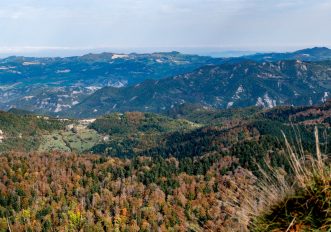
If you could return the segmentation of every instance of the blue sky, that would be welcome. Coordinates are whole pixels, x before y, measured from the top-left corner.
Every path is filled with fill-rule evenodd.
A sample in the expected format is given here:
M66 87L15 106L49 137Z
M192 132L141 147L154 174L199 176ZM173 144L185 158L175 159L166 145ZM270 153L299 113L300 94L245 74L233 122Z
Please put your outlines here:
M267 51L276 50L292 50L299 48L317 46L331 46L330 24L331 20L331 0L325 0L1 0L0 15L0 54L41 53L46 50L50 53L72 53L80 51L99 50L138 51L167 50L204 50L208 51L223 50Z

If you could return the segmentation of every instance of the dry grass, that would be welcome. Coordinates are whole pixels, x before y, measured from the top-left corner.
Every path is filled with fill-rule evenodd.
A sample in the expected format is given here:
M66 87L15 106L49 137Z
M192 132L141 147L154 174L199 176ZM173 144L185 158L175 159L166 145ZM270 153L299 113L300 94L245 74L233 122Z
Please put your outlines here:
M289 156L289 161L291 165L292 173L287 175L283 170L268 166L269 171L259 168L264 178L256 180L256 185L248 191L244 189L237 189L241 195L240 203L234 199L237 208L236 217L241 225L245 225L244 230L259 232L266 231L327 231L331 231L331 167L325 156L320 152L318 132L317 128L315 129L316 147L316 152L315 156L305 156L302 148L295 150L288 142L284 135L286 146Z

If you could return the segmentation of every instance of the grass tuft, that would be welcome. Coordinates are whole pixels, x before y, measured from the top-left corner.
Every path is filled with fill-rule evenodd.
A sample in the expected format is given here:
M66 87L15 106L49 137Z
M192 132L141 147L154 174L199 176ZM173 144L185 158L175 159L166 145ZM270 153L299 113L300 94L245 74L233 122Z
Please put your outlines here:
M243 191L244 196L237 213L240 223L246 224L249 231L258 232L271 231L275 232L282 231L331 231L331 170L330 163L325 156L320 152L318 131L315 127L316 149L316 153L314 156L310 155L304 155L301 149L295 150L288 142L284 135L286 146L289 156L289 161L291 165L292 173L288 174L281 170L273 167L267 164L269 170L259 169L264 177L258 181L253 190L248 191Z

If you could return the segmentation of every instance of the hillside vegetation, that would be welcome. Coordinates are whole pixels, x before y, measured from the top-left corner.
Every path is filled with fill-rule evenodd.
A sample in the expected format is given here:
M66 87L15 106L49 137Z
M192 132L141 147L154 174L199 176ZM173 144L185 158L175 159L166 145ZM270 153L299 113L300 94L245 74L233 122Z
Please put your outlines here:
M302 160L289 159L289 143L294 144L299 137L303 138L297 147L308 157L316 152L316 140L314 134L320 133L318 150L324 152L326 160L330 154L330 102L319 106L305 107L280 107L269 110L254 108L226 111L198 106L185 105L168 112L169 117L150 113L132 112L123 114L115 113L91 120L63 120L23 114L1 113L2 149L0 160L0 231L65 231L255 231L283 231L289 228L293 231L310 228L322 228L327 230L329 225L329 165L309 172L311 167L319 167L321 162L307 160L307 166L293 166ZM289 182L262 182L274 173L281 173ZM273 193L277 200L268 200L268 193ZM256 207L255 201L258 195L262 207ZM302 176L309 177L309 181L299 182ZM25 152L17 152L14 145ZM11 140L9 135L18 136ZM282 132L286 135L288 142L284 138ZM285 188L281 183L288 183Z
M1 112L0 119L3 123L0 127L3 138L0 144L2 151L8 151L15 148L24 151L36 150L41 151L69 151L81 153L94 153L120 157L133 157L138 155L151 156L175 157L202 156L208 152L216 152L231 151L235 152L248 146L254 146L262 152L266 152L274 146L279 146L282 137L281 130L285 132L289 139L293 142L298 134L305 137L303 146L311 151L314 147L313 128L317 123L327 136L323 140L329 140L331 111L329 102L322 105L309 107L278 107L268 110L256 107L226 110L207 108L197 105L183 105L167 112L168 116L151 113L131 112L110 114L96 119L86 120L76 120L60 119L24 114L20 110L17 114ZM249 160L249 154L241 158Z
M221 188L226 186L223 182L228 179L241 179L246 171L239 167L237 159L216 154L189 162L180 162L173 158L167 159L142 157L131 160L116 159L97 156L79 156L72 154L61 154L57 153L39 154L8 153L0 156L0 167L2 171L0 175L0 232L8 229L7 220L12 231L49 231L53 229L60 231L155 231L159 228L163 231L196 231L224 229L229 225L236 225L227 216L220 202L226 200L226 196L219 194ZM242 184L250 183L246 179Z
M39 146L41 142L41 138L45 132L50 132L59 130L63 130L68 122L60 120L42 116L37 116L25 114L22 115L4 112L0 112L0 127L2 138L0 142L0 151L13 150L29 151L36 150Z
M288 150L280 147L277 154L280 159L275 163L275 154L251 152L250 159L271 160L262 169L256 170L240 158L247 150L239 150L235 153L209 153L199 157L187 157L183 159L141 156L131 159L123 159L91 155L78 156L72 153L6 153L0 156L0 199L0 231L40 231L212 231L286 231L289 227L293 232L313 229L330 230L330 167L320 161L308 160L307 166L298 166L299 160L295 158L287 160ZM288 175L290 182L284 182L283 175ZM259 176L262 170L268 170L268 166L273 168ZM269 181L276 178L276 182L260 182L264 179ZM273 176L279 173L283 176Z

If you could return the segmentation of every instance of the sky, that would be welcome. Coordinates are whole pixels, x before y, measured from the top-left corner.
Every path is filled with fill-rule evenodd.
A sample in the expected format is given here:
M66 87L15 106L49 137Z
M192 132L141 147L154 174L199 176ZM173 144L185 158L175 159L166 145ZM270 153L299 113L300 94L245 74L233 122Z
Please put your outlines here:
M179 50L189 53L214 53L228 51L285 51L316 46L331 46L330 24L331 20L331 0L1 0L0 13L0 55L36 54L41 55L66 55L91 51L140 52L163 51Z

